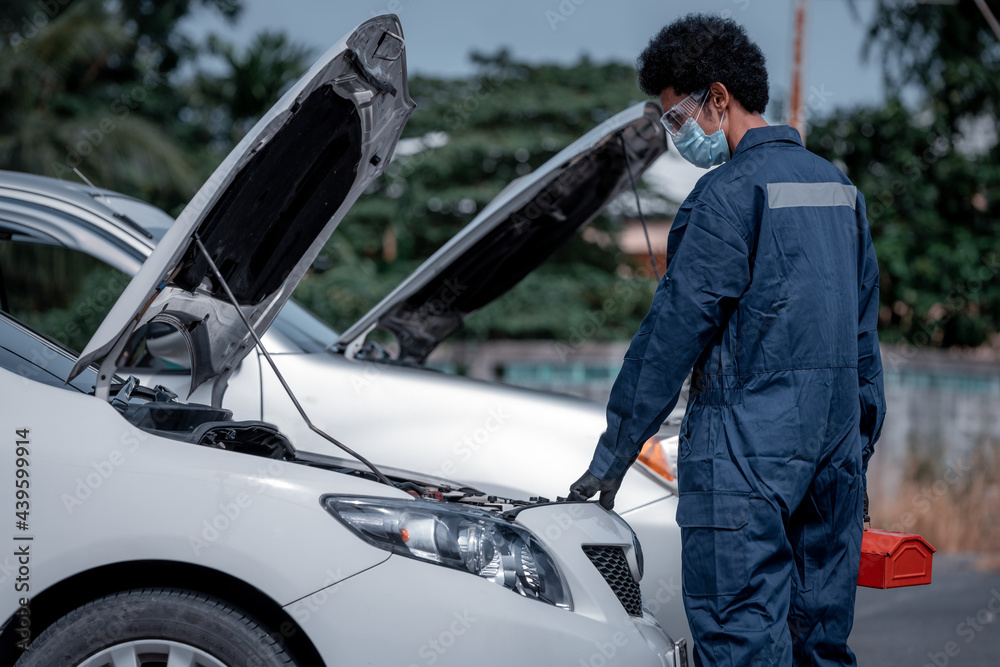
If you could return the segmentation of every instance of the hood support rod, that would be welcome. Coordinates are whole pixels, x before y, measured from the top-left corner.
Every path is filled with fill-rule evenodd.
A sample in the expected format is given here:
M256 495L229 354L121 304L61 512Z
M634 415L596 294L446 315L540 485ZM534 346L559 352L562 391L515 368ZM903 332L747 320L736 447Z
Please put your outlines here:
M293 403L297 411L310 429L368 467L382 483L394 488L396 487L377 467L365 458L321 429L314 425L292 391L245 314L240 307L227 282L221 274L209 253L196 232L192 238L206 260L211 270L226 294L227 298L234 307L282 386L284 390ZM296 453L293 445L293 455Z
M618 134L621 143L631 186L634 194L637 210L644 232L648 250L655 276L658 283L661 277L659 272L656 258L652 247L647 224L641 207L640 198L633 172L628 148L625 141L624 131Z

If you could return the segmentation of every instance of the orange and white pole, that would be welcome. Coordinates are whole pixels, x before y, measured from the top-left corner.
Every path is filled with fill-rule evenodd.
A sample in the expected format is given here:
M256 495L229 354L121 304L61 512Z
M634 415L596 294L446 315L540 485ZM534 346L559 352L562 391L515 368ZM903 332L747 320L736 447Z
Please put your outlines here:
M792 64L792 75L791 90L789 100L788 124L798 130L804 144L806 140L806 121L804 87L804 72L805 40L807 25L807 12L809 0L794 0L794 6Z

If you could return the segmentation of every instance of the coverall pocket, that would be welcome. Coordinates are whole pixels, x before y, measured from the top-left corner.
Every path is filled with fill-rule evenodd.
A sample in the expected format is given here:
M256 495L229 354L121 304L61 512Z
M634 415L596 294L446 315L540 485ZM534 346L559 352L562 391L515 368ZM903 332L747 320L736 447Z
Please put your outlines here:
M749 578L747 555L747 527L749 520L749 493L716 491L681 492L676 516L682 535L682 568L684 593L690 596L720 596L736 594L748 586Z

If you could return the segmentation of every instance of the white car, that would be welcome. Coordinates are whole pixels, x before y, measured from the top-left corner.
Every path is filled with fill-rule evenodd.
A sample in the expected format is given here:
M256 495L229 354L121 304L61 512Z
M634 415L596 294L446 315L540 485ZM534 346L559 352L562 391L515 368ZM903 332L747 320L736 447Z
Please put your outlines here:
M8 538L0 607L2 663L26 667L209 667L345 665L674 665L681 655L641 602L642 553L626 521L592 503L520 502L365 466L362 470L320 453L307 453L294 438L259 420L235 420L224 407L183 403L162 386L150 389L118 374L131 357L133 336L149 323L168 322L183 329L193 357L195 384L214 384L219 402L226 381L276 315L347 209L386 165L413 104L407 96L401 27L393 15L366 21L322 57L234 150L161 239L78 358L6 313L0 314L0 380L6 443L0 473L6 484ZM4 286L18 275L5 272Z
M604 424L604 407L590 402L443 374L421 367L428 353L468 315L513 285L629 184L622 146L627 145L635 178L666 149L656 105L641 103L601 125L534 172L511 185L468 226L362 320L340 336L293 302L285 303L262 339L314 424L398 475L427 482L468 486L499 497L557 497L588 463ZM174 222L157 209L114 193L28 175L0 173L0 233L12 244L47 244L90 257L131 277ZM147 386L164 385L184 397L197 384L191 399L233 410L237 417L275 423L300 451L323 456L346 468L361 466L306 424L260 352L206 369L195 343L195 373L191 374L187 345L180 335L152 335L158 327L173 331L170 312L147 324L148 336L130 338L118 363L122 373L138 376ZM675 522L676 487L663 460L675 455L671 448L654 450L628 475L615 505L641 537L648 563L642 589L652 614L675 636L687 635L680 593L679 531ZM400 342L396 359L364 339L375 326L391 331ZM101 311L101 291L72 306L78 310ZM391 151L380 152L381 165Z

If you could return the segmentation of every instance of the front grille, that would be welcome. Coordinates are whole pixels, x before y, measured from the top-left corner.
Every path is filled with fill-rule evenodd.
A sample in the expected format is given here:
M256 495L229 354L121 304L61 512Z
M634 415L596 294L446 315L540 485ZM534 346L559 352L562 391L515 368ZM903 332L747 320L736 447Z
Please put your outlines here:
M640 589L638 584L633 577L622 547L614 546L583 546L584 552L599 571L616 595L629 615L636 616L642 616L642 606Z

